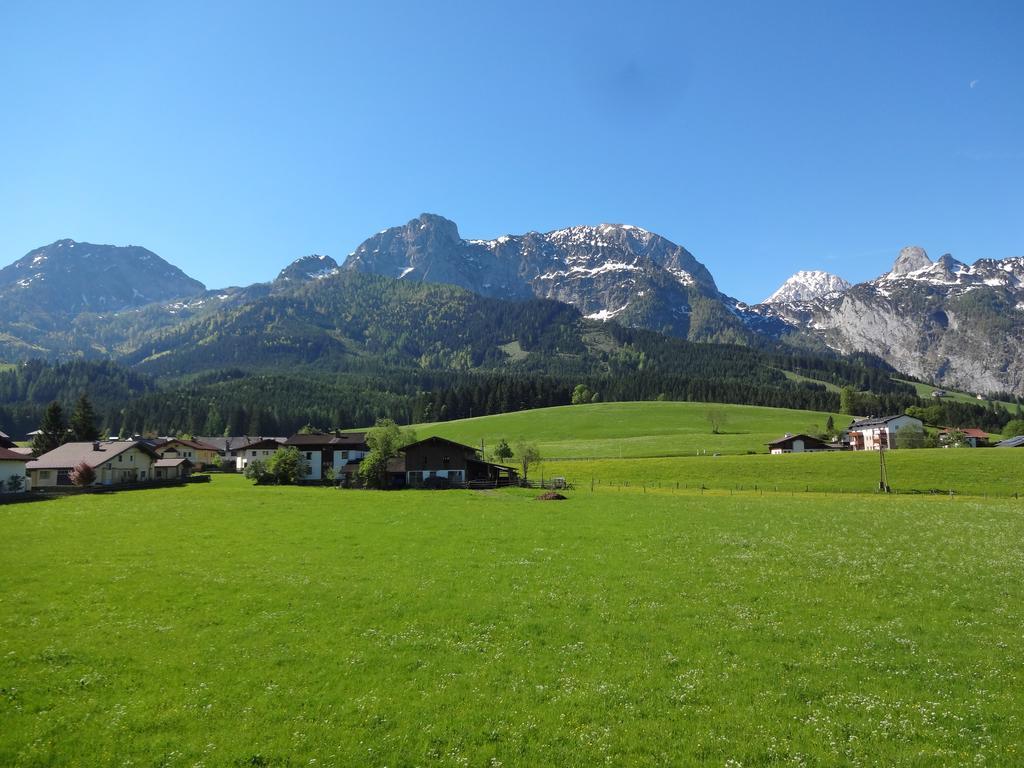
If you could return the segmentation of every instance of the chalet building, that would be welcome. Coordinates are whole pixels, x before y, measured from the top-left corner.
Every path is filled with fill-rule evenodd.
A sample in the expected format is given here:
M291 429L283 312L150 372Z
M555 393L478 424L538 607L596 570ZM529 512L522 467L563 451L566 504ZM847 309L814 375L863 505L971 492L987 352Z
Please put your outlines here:
M235 460L236 470L240 472L252 461L266 461L278 450L283 446L285 439L278 437L258 437L244 439L229 450L227 458Z
M7 493L23 492L30 489L30 481L26 469L26 464L32 459L31 455L22 454L5 447L0 447L0 495ZM18 480L11 481L15 476L22 479L16 491L14 485Z
M187 459L193 466L202 470L219 464L220 458L219 452L216 446L196 440L173 438L153 446L161 458L168 458L172 459L181 458Z
M897 447L896 438L898 433L902 430L912 430L923 434L923 423L919 419L904 415L897 415L879 418L874 417L853 421L848 429L851 450L887 450Z
M12 449L16 447L16 443L4 432L0 431L0 449Z
M405 447L405 484L410 487L420 487L434 478L444 479L453 484L462 484L478 481L493 482L498 485L511 485L517 481L517 473L514 468L484 461L478 449L439 437L430 437Z
M74 468L83 462L92 468L96 475L95 485L113 485L153 480L153 463L159 458L155 451L144 442L130 441L114 441L110 442L78 442L66 443L25 465L30 475L33 489L72 485L70 475Z
M982 447L987 447L989 444L989 434L980 429L976 428L969 428L959 429L946 427L940 430L938 435L939 443L944 447L969 447L973 448Z
M328 467L332 470L334 477L343 484L349 485L362 459L369 450L365 440L366 432L339 433L297 434L287 439L283 445L290 447L295 447L300 451L305 467L305 481L318 482L325 478Z
M832 445L815 437L804 434L787 434L783 437L767 444L771 454L830 451L835 450Z

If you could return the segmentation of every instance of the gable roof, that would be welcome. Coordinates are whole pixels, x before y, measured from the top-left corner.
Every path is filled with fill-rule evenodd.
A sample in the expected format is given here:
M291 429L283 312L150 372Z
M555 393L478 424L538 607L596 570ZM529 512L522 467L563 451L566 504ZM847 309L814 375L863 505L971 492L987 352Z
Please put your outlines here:
M213 445L193 439L172 438L157 446L158 449L163 449L178 445L191 448L195 450L210 451L218 451L217 447Z
M877 426L882 426L901 418L909 418L920 421L914 417L907 416L906 414L898 414L896 415L881 417L871 417L853 421L850 425L848 429L852 430Z
M76 442L66 443L44 454L37 459L29 462L27 469L58 469L71 468L83 462L94 468L132 448L137 448L155 460L158 457L154 450L144 442L128 441L117 441L113 442Z
M4 432L0 431L0 448L12 448L16 445L14 441Z
M188 458L180 457L182 458L160 458L152 464L156 468L172 468L183 464L194 465Z
M429 443L443 443L463 450L473 452L475 455L480 449L448 439L438 436L432 436L407 445L401 450L406 451L412 448L419 447Z
M290 446L311 448L315 447L334 448L357 448L366 446L365 440L366 432L353 432L349 433L327 433L299 434L292 435L284 443Z
M28 454L19 453L3 447L0 447L0 461L20 461L27 462L32 460L32 456Z
M940 433L949 434L956 432L960 432L966 437L981 439L987 439L989 434L978 428L965 428L945 427L940 430Z
M829 444L827 442L816 437L801 433L797 434L787 435L781 438L766 444L768 446L774 446L792 442L799 439L805 442L809 442L825 446Z

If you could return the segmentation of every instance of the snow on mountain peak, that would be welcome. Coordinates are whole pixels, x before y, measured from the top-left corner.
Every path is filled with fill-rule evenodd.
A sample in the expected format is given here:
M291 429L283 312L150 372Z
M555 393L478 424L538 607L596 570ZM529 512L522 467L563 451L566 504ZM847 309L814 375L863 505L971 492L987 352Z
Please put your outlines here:
M772 294L761 303L767 304L791 302L796 301L810 301L834 293L846 292L852 285L841 277L824 271L816 270L799 271L789 278Z

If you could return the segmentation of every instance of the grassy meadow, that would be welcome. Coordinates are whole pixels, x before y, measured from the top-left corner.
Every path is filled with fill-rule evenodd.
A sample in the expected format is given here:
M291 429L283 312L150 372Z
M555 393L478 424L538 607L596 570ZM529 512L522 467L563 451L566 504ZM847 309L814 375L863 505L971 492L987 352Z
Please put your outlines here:
M239 476L216 476L211 484L0 506L0 766L278 766L907 765L1019 765L1024 744L1024 517L1019 501L972 498L854 496L722 494L635 489L570 492L568 502L537 502L529 492L369 492L251 486Z
M730 454L767 451L766 443L791 433L824 431L830 413L742 405L652 401L603 403L555 407L415 426L419 438L436 435L478 446L482 439L491 448L502 437L512 444L521 439L538 444L544 456L552 458L627 458L695 455L699 452ZM713 434L708 416L713 410L720 415L719 434ZM837 426L849 424L851 417L847 415L831 414Z

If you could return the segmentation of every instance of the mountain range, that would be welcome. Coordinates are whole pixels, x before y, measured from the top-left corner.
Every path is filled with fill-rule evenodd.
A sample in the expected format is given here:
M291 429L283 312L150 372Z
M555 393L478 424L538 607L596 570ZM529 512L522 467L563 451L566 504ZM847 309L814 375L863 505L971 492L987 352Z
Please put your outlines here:
M720 292L709 270L684 248L648 230L625 224L577 226L546 233L531 232L488 240L462 239L454 222L427 213L368 238L340 264L327 255L306 256L284 267L274 282L211 291L145 248L94 245L63 240L33 251L0 271L0 359L15 360L33 357L106 356L143 366L179 360L179 371L204 348L212 364L219 348L239 362L253 343L233 350L221 331L234 327L238 338L258 339L273 322L274 344L286 348L289 328L308 343L314 329L323 336L300 356L355 353L355 345L342 326L360 325L342 302L327 298L336 293L354 302L362 275L409 284L447 284L501 302L543 299L571 306L590 322L608 321L696 342L728 342L769 349L783 346L828 354L866 352L880 357L898 370L936 384L984 392L1024 392L1024 258L981 260L970 266L945 255L934 263L920 247L901 250L890 272L856 286L826 272L798 272L762 304L748 305ZM348 321L324 316L325 307ZM430 313L423 303L407 311ZM506 311L497 303L488 311Z

